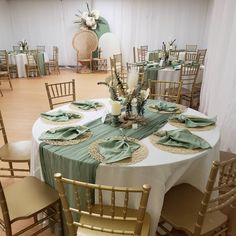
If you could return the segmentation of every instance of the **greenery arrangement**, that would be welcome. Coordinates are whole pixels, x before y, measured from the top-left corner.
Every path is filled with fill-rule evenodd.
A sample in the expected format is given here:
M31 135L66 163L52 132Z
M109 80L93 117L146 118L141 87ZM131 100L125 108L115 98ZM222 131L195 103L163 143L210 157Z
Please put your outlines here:
M28 42L24 39L20 41L19 40L18 44L21 48L21 50L26 51L24 50L28 50Z
M90 10L88 3L86 3L87 7L87 11L81 12L79 9L79 14L75 14L75 15L78 19L73 23L77 23L79 24L81 29L83 29L96 30L99 26L99 24L103 24L105 23L100 16L100 14L98 10L94 9L95 10Z

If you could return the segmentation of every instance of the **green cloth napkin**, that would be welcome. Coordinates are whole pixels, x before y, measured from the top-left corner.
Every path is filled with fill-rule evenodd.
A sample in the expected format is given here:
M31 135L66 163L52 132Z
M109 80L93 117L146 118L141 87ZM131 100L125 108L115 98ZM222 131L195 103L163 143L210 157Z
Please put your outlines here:
M163 131L159 131L154 134L161 137L158 143L164 145L178 147L183 147L189 149L206 149L211 148L210 144L206 141L200 137L193 134L187 129L175 129L177 130Z
M185 126L191 128L200 127L204 127L215 124L216 122L216 118L209 118L197 117L193 117L181 114L179 115L175 115L177 116L170 117L170 120L176 121L181 123L185 123Z
M184 64L184 61L180 60L175 60L171 62L171 66L172 64L173 69L177 70L181 69L181 65Z
M81 109L86 110L95 109L102 106L99 102L87 101L76 101L71 103Z
M179 110L178 109L175 103L173 103L161 100L157 100L154 105L153 103L151 106L151 108L155 109L159 111L163 111L172 112Z
M52 130L49 130L41 134L42 135L38 138L41 140L72 140L77 138L89 130L89 128L82 126L70 126L68 127L64 127Z
M121 160L126 159L132 156L132 153L140 147L141 146L137 143L123 139L122 140L112 137L114 138L108 138L98 144L99 149L99 153L104 157L104 162L108 164L109 163L111 163L116 162Z
M41 117L51 121L63 122L73 119L79 119L81 116L78 114L73 113L60 110L56 111L47 113L41 113Z

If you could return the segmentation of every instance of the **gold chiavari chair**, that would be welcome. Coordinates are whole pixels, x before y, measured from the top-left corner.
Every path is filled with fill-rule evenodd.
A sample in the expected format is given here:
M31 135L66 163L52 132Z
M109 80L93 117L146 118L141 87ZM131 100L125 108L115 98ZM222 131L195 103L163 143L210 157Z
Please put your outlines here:
M127 76L127 72L123 66L122 55L122 53L118 54L114 54L113 57L114 61L113 61L115 69L115 73L116 72L119 77L120 75L120 77L125 84L126 82Z
M135 64L136 62L136 47L133 47L133 58Z
M186 52L185 55L185 61L187 62L189 61L194 62L198 62L198 54L195 52Z
M175 60L179 60L179 51L174 51L170 50L169 53L169 61L171 58L171 61Z
M180 75L179 81L182 82L182 87L180 97L180 102L184 101L182 100L189 102L189 106L192 107L193 105L193 99L196 91L195 89L196 81L200 65L198 64L194 65L183 65L181 66Z
M34 177L30 176L23 179L3 188L0 181L0 224L4 231L6 236L33 235L37 235L50 228L50 227L58 225L58 227L53 229L59 233L57 234L62 236L62 220L60 206L60 200L57 192L48 185L42 182ZM27 219L33 219L31 224L29 220L27 226L25 223L21 224L21 229L16 232L13 232L12 227L16 222L23 222ZM38 218L38 214L41 216Z
M14 77L18 78L18 74L17 65L15 64L9 64L9 71L11 79L12 78L16 78Z
M10 79L9 64L8 59L8 55L6 50L0 50L0 83L3 82L8 82L10 86L11 90L13 90L12 84Z
M38 61L37 59L38 55L38 51L36 50L30 50L26 53L27 59L27 64L25 64L25 68L27 76L28 77L33 76L37 76L41 75L39 73Z
M123 66L122 57L122 53L118 54L114 54L113 57L113 58L115 62L115 65L116 71L120 73L121 75L123 72Z
M50 74L53 69L54 74L55 72L60 75L59 62L59 50L57 46L53 46L53 58L48 61L50 62L45 62L45 67L47 74ZM77 57L77 64L79 60L78 54ZM78 66L77 67L78 69Z
M75 84L75 80L73 79L72 81L66 82L57 83L51 84L45 83L46 90L49 103L50 109L53 109L54 107L54 106L71 102L76 100Z
M182 82L165 81L153 80L149 80L149 85L150 93L149 98L152 99L160 99L165 100L170 102L179 103L180 99L181 88L182 86Z
M172 188L166 193L160 219L159 226L162 229L169 235L174 235L166 228L164 223L167 222L176 229L184 231L188 235L194 236L209 235L230 235L228 231L228 221L227 216L220 211L223 208L230 205L234 208L233 203L236 199L236 157L227 161L219 162L214 160L207 184L206 189L204 193L189 184L181 184Z
M148 236L149 232L150 216L146 213L146 209L151 188L149 185L145 185L141 188L136 188L118 187L86 183L65 178L59 173L54 175L57 187L63 208L69 233L70 236L83 235L94 235L98 236L125 235ZM73 205L69 204L66 193L66 188L64 188L69 186L73 187L75 198ZM140 206L136 209L129 209L130 196L134 196L135 194L140 200ZM82 209L81 204L80 194L82 190L85 192L85 202L86 206ZM104 195L111 196L111 203L107 205L104 205ZM117 205L116 200L117 195L123 199L123 204L121 206ZM98 204L93 204L93 195L98 196ZM80 216L79 222L76 216Z
M13 142L9 143L7 137L2 115L0 110L0 130L2 134L4 145L0 147L0 161L3 163L7 163L9 167L1 167L0 170L2 171L10 173L8 174L0 174L0 177L4 177L21 178L25 176L21 175L16 175L15 172L29 172L30 170L30 166L31 148L32 144L31 141L23 141ZM24 169L22 168L18 168L20 163L26 163L29 167ZM15 167L15 165L18 165L18 167Z
M137 48L137 56L138 62L142 62L146 61L146 59L147 51L143 50L145 49Z
M186 52L196 52L197 50L197 45L186 45Z
M198 58L198 62L200 65L204 65L206 53L207 51L207 49L198 49L197 52Z

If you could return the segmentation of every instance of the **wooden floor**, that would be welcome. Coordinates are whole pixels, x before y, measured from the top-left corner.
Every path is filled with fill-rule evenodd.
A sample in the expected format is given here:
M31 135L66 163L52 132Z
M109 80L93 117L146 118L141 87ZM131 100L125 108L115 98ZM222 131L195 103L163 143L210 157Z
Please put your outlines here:
M105 86L97 85L97 82L102 81L109 75L104 73L98 74L78 74L71 70L62 70L60 75L55 75L33 78L12 79L13 91L10 90L8 83L2 83L1 88L4 96L0 98L0 109L2 113L9 141L14 141L27 139L31 139L31 134L32 126L41 112L49 111L49 106L46 94L45 86L45 82L52 83L56 82L69 81L75 78L76 88L76 95L77 99L102 98L109 96L108 90ZM236 236L236 212L231 211L226 213L230 216L230 220L232 231L231 235ZM4 186L11 184L15 180L9 179L1 179ZM22 227L22 225L28 223L22 222L24 223L18 223L14 228L15 230ZM45 232L40 235L49 236L53 235L49 232ZM0 230L0 236L4 236L6 234ZM0 146L4 141L0 138ZM24 234L24 236L28 236L31 234ZM184 235L178 233L176 235Z

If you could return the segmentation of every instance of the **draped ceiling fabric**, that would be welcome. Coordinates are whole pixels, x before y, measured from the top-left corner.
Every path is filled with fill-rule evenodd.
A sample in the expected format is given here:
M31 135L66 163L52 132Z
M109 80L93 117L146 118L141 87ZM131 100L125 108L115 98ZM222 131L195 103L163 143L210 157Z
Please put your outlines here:
M72 46L72 38L79 28L78 24L74 24L76 17L77 10L86 11L86 2L88 2L91 9L99 9L100 15L108 21L110 27L110 31L115 34L120 39L122 51L124 55L124 61L132 61L132 46L149 45L149 49L156 49L161 47L163 41L167 41L176 38L177 47L184 48L186 43L193 44L198 44L200 48L206 47L206 27L208 20L209 3L213 0L127 0L46 0L0 0L0 24L1 28L0 47L10 50L20 39L27 39L31 48L40 45L46 45L46 48L50 55L53 45L57 45L60 50L60 64L65 65L76 65L76 54ZM2 39L2 30L4 36Z
M236 62L235 54L236 56L236 0L215 0L213 5L212 16L209 29L208 46L208 56L201 95L200 111L204 112L210 116L217 116L217 122L221 130L221 149L236 153L236 147L235 143L236 137Z

